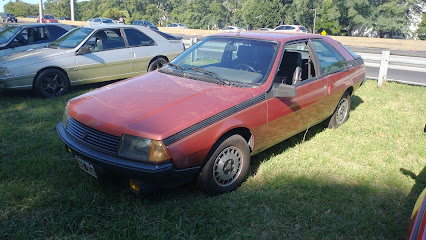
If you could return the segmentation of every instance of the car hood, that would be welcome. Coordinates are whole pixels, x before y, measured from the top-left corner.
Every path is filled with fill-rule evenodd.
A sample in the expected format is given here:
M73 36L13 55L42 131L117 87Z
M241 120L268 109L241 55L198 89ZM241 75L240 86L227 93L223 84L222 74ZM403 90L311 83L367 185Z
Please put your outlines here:
M241 88L221 85L178 77L157 72L153 72L142 76L112 84L80 96L69 101L68 105L71 117L80 122L92 128L117 136L128 134L152 139L161 140L218 113L246 100L254 97L251 88Z
M17 68L34 64L46 61L54 57L65 54L68 51L61 49L56 49L50 48L44 47L46 48L35 49L31 49L21 52L9 55L2 58L0 62L0 66L5 66L11 68Z

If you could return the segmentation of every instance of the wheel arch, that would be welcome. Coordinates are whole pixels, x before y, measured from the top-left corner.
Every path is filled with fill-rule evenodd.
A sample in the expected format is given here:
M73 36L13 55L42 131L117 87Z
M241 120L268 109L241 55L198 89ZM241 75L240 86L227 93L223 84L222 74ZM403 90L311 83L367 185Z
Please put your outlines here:
M165 59L168 63L169 61L169 60L167 56L163 55L158 55L156 56L150 60L150 61L146 70L148 73L148 70L152 63L158 59L161 58Z
M231 129L221 135L215 142L210 149L205 159L204 160L202 167L206 164L208 160L214 152L218 145L227 138L233 135L239 135L243 137L247 143L251 153L253 150L253 135L252 133L248 128L244 127L237 127L232 129Z
M41 73L46 70L51 69L56 69L64 73L67 78L68 81L71 87L71 83L69 79L68 73L63 69L59 67L53 66L48 66L50 67L45 67L41 69L38 71L37 72L33 80L32 84L32 88L34 89L34 85L36 80Z
M354 91L354 88L355 87L351 86L347 89L346 90L345 92L349 92L348 93L351 97Z

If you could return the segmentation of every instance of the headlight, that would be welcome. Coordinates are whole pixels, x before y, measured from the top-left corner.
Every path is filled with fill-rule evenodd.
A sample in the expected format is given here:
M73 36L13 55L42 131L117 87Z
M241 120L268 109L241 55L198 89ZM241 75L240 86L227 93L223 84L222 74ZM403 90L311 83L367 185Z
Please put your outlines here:
M69 119L69 110L67 106L66 106L63 114L62 121L62 122L64 129L66 129L67 123Z
M148 139L130 135L123 134L119 150L119 155L131 159L141 161L160 162L168 160L171 158L169 153L162 141Z
M8 68L4 67L0 67L0 77L7 77L12 76L11 72Z

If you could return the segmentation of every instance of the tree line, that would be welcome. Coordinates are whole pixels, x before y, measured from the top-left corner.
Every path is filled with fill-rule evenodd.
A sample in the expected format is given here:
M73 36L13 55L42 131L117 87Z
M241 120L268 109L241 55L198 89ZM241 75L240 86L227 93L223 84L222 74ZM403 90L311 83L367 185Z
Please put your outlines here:
M426 0L92 0L75 3L76 19L84 21L96 17L106 17L114 19L124 18L127 24L131 24L135 20L148 20L157 25L164 26L173 22L185 23L189 28L200 29L218 29L228 25L233 25L249 29L257 29L263 27L273 28L281 24L291 24L304 25L311 33L315 22L315 31L320 32L324 29L328 34L337 35L352 35L369 30L377 31L379 37L402 37L416 34L425 41L426 37L426 25L425 14L417 32L409 33L410 16L409 12L417 3L425 3ZM22 17L38 14L38 5L25 3L19 0L5 4L5 11ZM46 0L44 4L45 13L52 14L58 17L70 17L70 0Z

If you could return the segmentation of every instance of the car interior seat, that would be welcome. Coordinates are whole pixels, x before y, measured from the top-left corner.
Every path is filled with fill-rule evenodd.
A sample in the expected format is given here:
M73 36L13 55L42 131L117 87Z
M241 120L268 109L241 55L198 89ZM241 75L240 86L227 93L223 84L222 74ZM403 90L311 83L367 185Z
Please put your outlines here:
M301 53L297 52L291 52L286 50L284 53L282 61L275 81L281 81L279 82L285 83L289 85L293 85L302 80L302 58Z
M93 48L93 51L100 51L106 49L107 49L107 36L105 32L101 30L95 34L96 42Z
M234 66L242 65L240 64L251 66L252 68L251 64L253 63L253 54L252 47L243 45L241 45L238 47L237 54L237 58L235 59L236 65Z

